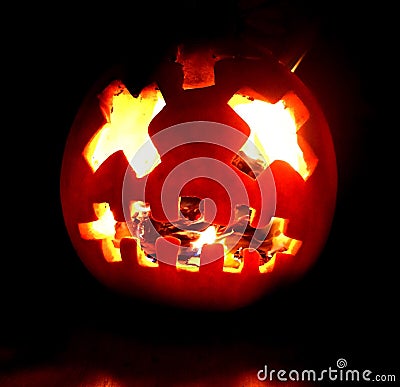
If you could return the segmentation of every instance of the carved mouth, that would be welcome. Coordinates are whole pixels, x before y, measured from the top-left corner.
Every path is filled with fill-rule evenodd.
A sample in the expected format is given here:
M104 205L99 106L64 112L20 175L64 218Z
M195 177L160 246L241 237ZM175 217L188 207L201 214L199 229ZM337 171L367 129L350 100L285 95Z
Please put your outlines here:
M239 268L243 259L243 249L247 248L256 249L260 255L260 265L264 264L270 260L276 252L283 252L288 250L293 239L284 237L282 227L284 223L280 218L274 218L268 226L262 229L256 229L250 225L251 209L243 204L235 209L236 216L234 222L228 226L207 223L203 218L201 207L202 201L195 197L180 197L180 212L181 216L175 223L165 222L158 222L151 218L151 208L143 203L134 202L135 212L128 227L132 235L138 238L145 255L154 262L157 262L156 242L159 237L171 237L176 239L179 244L178 260L180 264L200 266L200 258L203 245L218 243L223 245L225 254L224 267Z
M261 230L250 226L251 208L242 205L236 209L237 216L234 222L228 226L206 223L203 219L201 212L201 199L193 197L180 197L181 218L176 222L172 223L155 221L151 216L151 208L144 202L132 202L131 220L127 222L116 222L113 218L109 205L105 203L94 205L100 220L90 223L81 223L79 227L82 236L91 235L90 239L101 239L104 257L109 262L116 262L124 260L120 249L123 239L135 239L138 249L136 258L141 266L156 267L160 262L171 264L182 270L196 271L201 266L216 260L223 260L222 270L240 274L245 264L246 251L251 251L253 259L255 254L258 261L256 265L261 273L272 271L277 253L295 255L300 247L301 242L285 235L287 220L273 216L269 225ZM168 251L167 256L165 251L160 251L160 247Z

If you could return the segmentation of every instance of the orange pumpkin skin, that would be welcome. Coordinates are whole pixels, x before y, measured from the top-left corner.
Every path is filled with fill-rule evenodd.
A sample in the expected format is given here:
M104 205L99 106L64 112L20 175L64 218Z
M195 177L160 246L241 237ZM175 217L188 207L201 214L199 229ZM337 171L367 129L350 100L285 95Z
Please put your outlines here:
M203 89L187 90L177 87L172 72L180 73L179 67L166 61L154 75L154 81L164 98L165 106L148 124L149 135L153 136L167 128L184 123L200 121L220 123L237 129L248 136L248 124L227 105L232 96L242 90L247 91L254 97L270 104L275 104L289 95L295 95L302 105L299 113L301 124L297 131L297 141L305 157L315 161L312 172L306 179L285 160L274 159L267 168L273 177L276 195L274 217L285 220L283 235L297 242L295 250L276 252L271 260L260 270L260 255L255 249L244 249L241 270L224 270L223 246L217 243L203 246L203 252L211 258L211 263L201 265L195 270L183 270L167 263L178 254L179 240L171 236L157 240L158 262L153 265L143 265L143 252L138 238L129 235L121 238L118 247L121 260L106 259L105 239L83 237L81 226L98 220L93 203L109 203L116 221L125 222L122 194L126 176L135 176L126 154L120 149L113 152L94 172L82 154L93 137L107 122L107 116L104 112L105 90L111 90L115 96L122 84L123 74L114 68L90 90L83 102L71 128L65 148L60 179L60 193L65 224L73 246L85 266L100 282L113 291L136 298L183 308L203 310L232 310L248 305L286 284L303 276L316 261L326 242L334 215L337 187L337 170L335 153L329 127L319 105L312 94L297 76L273 58L268 56L259 60L239 59L221 60L215 64L215 85ZM163 218L156 199L163 182L161 178L163 168L172 169L172 164L181 165L188 153L170 152L148 176L148 190L153 192L151 207ZM189 150L218 159L222 148L205 145L201 150L187 145ZM191 186L199 197L207 190L201 188L204 183L201 179ZM223 201L215 197L217 213L224 214ZM184 195L190 196L190 184ZM302 117L304 106L308 117ZM119 86L109 87L112 82Z

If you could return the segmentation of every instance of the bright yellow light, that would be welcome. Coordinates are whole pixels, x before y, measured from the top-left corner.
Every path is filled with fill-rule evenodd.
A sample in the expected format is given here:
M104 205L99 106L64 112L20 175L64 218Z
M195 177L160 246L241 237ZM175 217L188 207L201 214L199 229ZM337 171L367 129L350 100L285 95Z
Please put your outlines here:
M191 244L194 249L198 249L199 254L200 253L202 246L206 244L211 244L215 242L217 235L216 229L215 226L209 226L207 229L202 232L200 232L199 238L195 241L191 243Z
M80 223L79 228L81 235L84 239L101 239L114 236L115 232L115 226L116 222L112 213L110 207L108 203L94 203L93 206L98 220L88 223Z
M308 118L308 112L297 97L290 93L286 102L285 97L276 103L272 104L262 100L252 99L241 94L235 94L228 103L241 118L249 125L251 132L248 140L241 149L247 156L253 159L264 160L267 166L276 160L286 161L306 180L311 173L311 167L306 163L303 152L298 143L298 135L299 123L303 124ZM296 108L288 105L288 101L297 103L300 107L300 113L302 121L296 116Z
M94 135L85 148L83 154L94 172L109 157L118 150L122 150L139 178L148 174L161 162L159 154L148 134L148 125L164 106L165 102L161 93L154 83L143 89L138 97L133 97L121 82L114 82L109 85L100 96L100 101L99 105L107 121ZM251 132L248 140L241 149L250 158L261 161L266 167L276 160L282 160L288 162L305 180L313 173L317 160L314 155L309 154L306 160L298 142L298 129L309 119L309 112L298 97L293 92L288 92L281 100L274 104L258 99L251 98L238 92L234 94L228 103L234 110L249 125ZM311 149L306 150L312 153Z
M114 246L114 239L116 231L115 227L117 222L115 220L112 212L108 203L94 203L93 207L98 220L87 223L79 223L78 226L81 237L87 240L101 240L102 248L105 259L109 262L121 261L120 249Z
M137 98L133 97L125 87L121 84L115 85L115 83L109 85L104 91L100 97L103 113L107 121L105 125L97 131L84 150L83 154L93 171L96 171L103 162L110 156L117 151L122 150L139 178L147 174L161 161L157 150L152 143L148 134L148 125L154 117L164 106L165 102L160 92L155 85L151 85L145 88ZM140 157L133 157L140 151ZM111 94L112 98L105 98ZM104 101L101 100L104 94Z

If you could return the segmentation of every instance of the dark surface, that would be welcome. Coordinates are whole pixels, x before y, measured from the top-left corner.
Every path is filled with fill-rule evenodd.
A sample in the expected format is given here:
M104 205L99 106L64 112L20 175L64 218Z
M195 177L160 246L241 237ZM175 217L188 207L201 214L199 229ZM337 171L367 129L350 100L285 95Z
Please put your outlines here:
M393 189L398 175L396 161L397 99L392 97L398 75L394 59L395 24L391 22L393 11L383 3L356 11L348 10L343 1L324 8L302 7L303 17L315 12L321 20L316 38L296 73L318 98L331 128L338 159L339 183L337 208L330 237L316 265L301 281L243 310L224 314L187 312L125 299L108 292L88 273L73 250L64 227L59 199L59 178L64 144L75 114L86 91L112 60L114 51L125 60L127 47L131 47L130 61L144 78L166 47L180 36L210 38L230 33L237 22L237 12L230 2L222 3L206 24L199 14L190 23L177 16L191 12L190 7L205 9L213 4L192 2L179 7L174 3L163 6L172 10L169 17L156 6L129 12L118 6L83 13L77 8L62 8L49 14L38 8L26 11L30 18L9 14L14 22L12 29L23 34L7 48L4 94L7 103L3 113L3 131L11 130L12 139L3 141L6 222L1 275L0 356L0 386L93 385L106 382L127 385L169 385L178 380L183 385L212 385L227 380L227 385L256 385L256 371L266 364L271 367L320 369L334 366L339 357L345 358L351 368L370 369L377 373L398 374L398 294L397 203ZM116 38L132 31L138 34L140 39ZM157 24L163 32L154 38L148 34ZM20 144L25 153L18 152L16 144ZM138 76L131 81L138 84L142 81Z

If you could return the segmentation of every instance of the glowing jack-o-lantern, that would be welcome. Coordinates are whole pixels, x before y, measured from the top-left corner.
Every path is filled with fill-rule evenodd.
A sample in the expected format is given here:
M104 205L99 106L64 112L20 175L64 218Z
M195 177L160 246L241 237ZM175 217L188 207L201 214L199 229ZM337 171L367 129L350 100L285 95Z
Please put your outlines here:
M86 267L102 284L119 293L184 308L225 310L238 308L252 303L283 284L303 276L319 256L328 236L334 211L337 186L336 158L328 125L318 104L312 94L293 72L271 56L253 57L218 55L210 49L188 54L178 48L176 58L163 61L147 86L143 87L138 95L129 92L120 73L114 69L96 84L84 100L72 126L65 149L61 174L61 199L65 223L73 245Z

